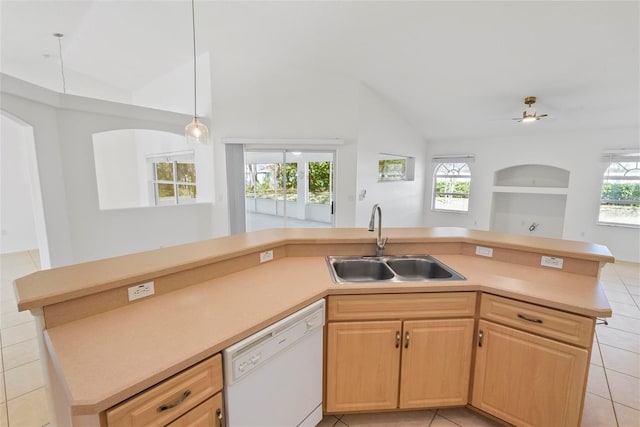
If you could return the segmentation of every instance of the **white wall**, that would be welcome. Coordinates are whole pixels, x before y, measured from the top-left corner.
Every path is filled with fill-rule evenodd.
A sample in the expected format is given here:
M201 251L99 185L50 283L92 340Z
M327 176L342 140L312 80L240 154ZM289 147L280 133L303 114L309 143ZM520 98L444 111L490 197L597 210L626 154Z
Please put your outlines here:
M104 211L99 210L92 142L92 134L117 129L153 129L182 134L184 125L190 118L184 115L97 100L58 94L0 74L2 81L2 109L33 126L43 200L43 206L52 267L200 240L211 237L211 209L208 203L188 205Z
M373 204L379 204L383 211L383 226L406 227L424 226L424 173L426 153L426 142L402 117L394 111L368 87L362 85L359 94L359 123L357 153L357 192L366 191L365 199L357 202L356 225L365 228L368 224ZM382 158L379 153L384 153L410 157L415 157L415 174L414 181L378 182L378 161Z
M145 206L141 190L134 130L125 129L99 133L93 135L93 147L98 196L100 209L116 209Z
M38 242L34 217L34 207L32 201L32 190L29 173L28 152L28 145L32 143L31 129L20 125L3 114L0 114L0 222L1 229L0 253L6 253L29 250L38 248Z
M532 134L508 138L429 141L429 155L475 154L476 159L470 166L472 177L469 213L452 213L434 212L429 209L433 183L433 174L436 164L432 163L427 174L426 226L456 226L488 230L490 226L491 216L493 178L495 170L521 164L544 164L570 170L570 177L562 238L571 240L586 241L606 245L617 259L640 262L640 232L639 228L612 227L597 224L602 176L607 166L601 159L603 150L625 147L638 147L639 136L638 128L630 129L609 130L538 135Z

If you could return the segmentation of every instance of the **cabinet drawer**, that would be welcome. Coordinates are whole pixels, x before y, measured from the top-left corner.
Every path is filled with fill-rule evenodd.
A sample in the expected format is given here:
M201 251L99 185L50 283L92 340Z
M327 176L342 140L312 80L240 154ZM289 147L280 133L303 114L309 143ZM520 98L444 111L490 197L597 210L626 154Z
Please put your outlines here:
M107 425L111 427L164 426L196 406L222 389L222 375L221 356L218 354L184 371L145 391L123 403L106 411Z
M482 294L480 316L485 319L511 326L562 341L584 347L590 347L592 343L594 326L594 319L568 313L531 304L488 294Z
M476 296L476 292L451 292L447 293L395 294L367 295L347 295L329 296L328 301L328 312L327 316L329 321L356 320L394 319L403 318L433 318L474 316Z
M208 399L176 420L168 425L167 427L224 427L224 421L222 415L222 393L219 393Z

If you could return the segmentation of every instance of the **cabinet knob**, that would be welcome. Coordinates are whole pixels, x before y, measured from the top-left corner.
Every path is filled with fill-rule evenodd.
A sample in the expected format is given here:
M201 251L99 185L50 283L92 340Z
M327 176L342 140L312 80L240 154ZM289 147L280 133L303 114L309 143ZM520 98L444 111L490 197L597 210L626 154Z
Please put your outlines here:
M218 422L218 426L220 427L224 427L222 411L219 407L217 410L216 408L216 417Z
M406 331L405 334L405 342L404 347L406 350L409 346L409 340L410 336L409 331Z
M478 346L481 347L482 347L483 343L483 335L484 335L482 330L479 330L478 335Z
M399 348L400 346L400 340L401 338L400 331L396 331L395 342L395 348Z

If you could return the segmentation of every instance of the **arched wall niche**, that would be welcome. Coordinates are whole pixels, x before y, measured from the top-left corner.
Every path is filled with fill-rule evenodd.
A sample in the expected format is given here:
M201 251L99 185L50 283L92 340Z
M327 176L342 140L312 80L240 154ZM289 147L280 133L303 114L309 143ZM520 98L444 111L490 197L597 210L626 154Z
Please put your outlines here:
M568 188L569 182L570 171L557 167L547 165L535 164L524 164L509 167L496 171L494 175L494 185L499 186L541 187Z
M500 169L494 173L494 184L492 196L491 225L490 230L495 231L558 238L562 238L563 234L567 196L570 178L570 171L554 166L539 164L522 164Z

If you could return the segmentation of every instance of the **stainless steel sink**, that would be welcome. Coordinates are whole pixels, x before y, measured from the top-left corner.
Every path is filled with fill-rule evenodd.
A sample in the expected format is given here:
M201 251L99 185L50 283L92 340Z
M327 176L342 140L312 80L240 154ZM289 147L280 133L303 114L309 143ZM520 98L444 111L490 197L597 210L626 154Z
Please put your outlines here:
M332 278L336 283L382 282L446 281L459 280L466 280L463 276L442 263L427 255L416 255L414 256L386 256L376 257L354 256L330 256L326 258Z
M349 258L345 259L337 260L331 264L335 272L335 276L346 281L357 282L382 281L392 279L395 275L386 264L377 258Z

